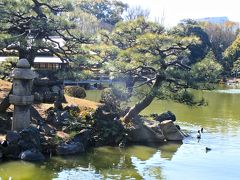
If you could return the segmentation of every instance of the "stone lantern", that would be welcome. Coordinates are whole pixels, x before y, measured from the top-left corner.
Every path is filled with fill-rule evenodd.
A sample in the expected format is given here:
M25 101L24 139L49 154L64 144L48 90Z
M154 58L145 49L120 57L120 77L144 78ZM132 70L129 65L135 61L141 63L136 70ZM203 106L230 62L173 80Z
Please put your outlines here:
M30 113L30 107L34 100L34 96L31 94L33 82L33 80L36 76L36 74L30 69L30 65L28 61L25 59L20 59L17 64L16 68L12 71L11 76L13 79L13 92L9 97L10 103L14 105L13 119L12 124L12 130L20 131L21 130L30 126L30 118L31 120Z

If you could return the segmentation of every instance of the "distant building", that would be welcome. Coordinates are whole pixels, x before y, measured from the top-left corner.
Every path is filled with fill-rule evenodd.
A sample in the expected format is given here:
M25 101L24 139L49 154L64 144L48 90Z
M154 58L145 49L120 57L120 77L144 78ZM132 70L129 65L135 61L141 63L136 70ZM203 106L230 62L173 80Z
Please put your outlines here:
M67 60L63 60L63 62L60 58L56 57L36 57L34 60L34 65L33 67L38 70L54 70L63 69L69 67L69 61Z
M223 24L227 22L228 21L229 21L228 17L205 17L207 18L194 19L198 22L208 22L214 24Z
M37 70L54 70L63 69L69 67L69 61L67 60L63 60L63 62L60 58L52 56L47 57L43 56L44 57L37 57L34 59L34 63L33 67ZM10 57L2 56L0 58L0 63L4 61L6 61L7 57L8 58Z
M65 68L69 67L69 60L66 59L62 60L58 57L52 56L51 55L47 56L45 55L35 57L33 67L37 70L56 70ZM53 44L53 48L59 49L57 48L62 47L64 46L65 42L61 37L55 36L51 36L50 39L52 40L47 39L44 39L42 40ZM0 63L4 61L6 61L7 58L17 58L18 60L18 57L14 56L0 56ZM44 52L38 51L39 54L41 54ZM16 53L18 51L11 51ZM48 52L48 50L43 51L46 52Z

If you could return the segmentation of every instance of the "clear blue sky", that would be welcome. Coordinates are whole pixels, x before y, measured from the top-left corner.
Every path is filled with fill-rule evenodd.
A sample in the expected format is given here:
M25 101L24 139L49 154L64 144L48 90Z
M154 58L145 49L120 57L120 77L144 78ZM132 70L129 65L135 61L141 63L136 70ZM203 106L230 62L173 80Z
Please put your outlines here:
M175 25L182 19L190 18L192 19L208 17L215 17L226 16L232 21L240 22L240 0L121 0L126 3L127 3L131 6L139 5L146 9L149 9L151 12L151 16L150 14L151 19L160 18L160 20L163 16L165 26L171 26Z

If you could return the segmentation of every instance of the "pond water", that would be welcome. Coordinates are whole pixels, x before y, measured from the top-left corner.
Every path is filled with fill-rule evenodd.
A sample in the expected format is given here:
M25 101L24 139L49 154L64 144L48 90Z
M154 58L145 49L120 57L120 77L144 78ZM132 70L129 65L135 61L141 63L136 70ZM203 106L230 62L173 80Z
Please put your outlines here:
M170 110L176 114L177 118L177 124L190 133L190 137L186 138L182 144L174 144L174 143L157 146L148 147L144 146L133 146L122 149L115 147L103 147L94 149L83 155L68 157L54 157L46 162L37 164L19 161L0 162L0 179L25 180L31 179L38 180L45 180L52 179L56 180L65 179L73 180L86 179L183 179L187 180L200 179L225 179L240 179L240 127L240 90L225 89L208 92L196 92L197 95L203 95L208 102L208 106L194 108L172 102L164 101L155 101L142 113L145 114ZM99 91L92 91L87 93L90 99L99 99ZM196 139L196 131L202 127L204 128L204 132L200 141ZM211 151L206 152L206 147L212 148Z

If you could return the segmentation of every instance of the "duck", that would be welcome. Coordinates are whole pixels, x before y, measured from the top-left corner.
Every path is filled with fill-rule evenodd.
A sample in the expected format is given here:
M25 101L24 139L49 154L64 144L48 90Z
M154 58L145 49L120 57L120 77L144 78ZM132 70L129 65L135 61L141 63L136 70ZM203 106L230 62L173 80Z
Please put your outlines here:
M201 128L200 132L201 130L201 132L202 134L204 129L202 128Z
M119 143L119 147L122 148L124 148L126 144L125 143L124 141L123 141Z
M211 150L212 150L212 149L208 147L205 148L207 153L209 151Z
M200 130L198 130L197 137L197 139L201 139L201 135Z

